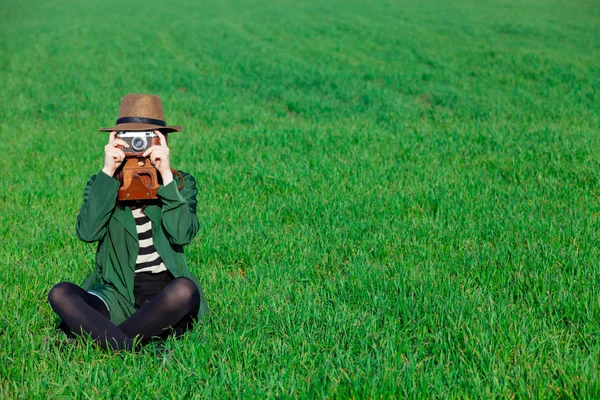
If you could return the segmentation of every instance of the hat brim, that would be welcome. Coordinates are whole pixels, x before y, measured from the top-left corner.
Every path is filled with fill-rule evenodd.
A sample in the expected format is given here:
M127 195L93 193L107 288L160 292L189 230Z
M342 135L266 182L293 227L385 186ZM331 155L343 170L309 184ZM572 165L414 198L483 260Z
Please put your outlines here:
M182 132L182 126L163 126L150 124L130 123L122 123L109 128L100 128L99 131L107 132L116 131L141 131L158 130L165 133L174 132Z

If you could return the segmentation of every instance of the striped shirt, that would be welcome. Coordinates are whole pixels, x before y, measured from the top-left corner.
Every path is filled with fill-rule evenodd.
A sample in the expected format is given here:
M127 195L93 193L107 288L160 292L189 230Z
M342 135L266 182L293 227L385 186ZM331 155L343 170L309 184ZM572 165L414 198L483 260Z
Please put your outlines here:
M139 252L136 260L135 273L145 272L158 273L168 270L167 269L154 246L152 236L152 224L150 220L143 212L141 208L131 210L135 219L139 242Z

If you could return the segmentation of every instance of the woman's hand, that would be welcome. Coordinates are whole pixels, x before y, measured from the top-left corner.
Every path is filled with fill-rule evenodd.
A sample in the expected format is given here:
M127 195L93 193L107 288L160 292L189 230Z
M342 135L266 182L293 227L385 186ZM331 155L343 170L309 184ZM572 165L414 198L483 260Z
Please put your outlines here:
M158 136L160 140L160 145L154 145L149 148L143 153L143 157L149 156L151 162L161 175L164 187L173 181L173 176L170 165L169 150L165 136L159 130L153 130Z
M112 177L114 173L119 167L122 163L125 158L124 152L117 146L121 146L130 147L124 140L116 138L116 131L111 131L110 136L108 144L105 146L104 151L105 152L103 172Z

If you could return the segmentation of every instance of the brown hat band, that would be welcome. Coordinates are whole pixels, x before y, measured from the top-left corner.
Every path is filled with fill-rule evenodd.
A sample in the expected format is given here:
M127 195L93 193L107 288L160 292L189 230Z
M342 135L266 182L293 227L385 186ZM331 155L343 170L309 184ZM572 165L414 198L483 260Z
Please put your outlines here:
M152 124L150 125L166 126L166 121L151 118L137 117L122 117L122 118L117 119L116 124L129 123Z

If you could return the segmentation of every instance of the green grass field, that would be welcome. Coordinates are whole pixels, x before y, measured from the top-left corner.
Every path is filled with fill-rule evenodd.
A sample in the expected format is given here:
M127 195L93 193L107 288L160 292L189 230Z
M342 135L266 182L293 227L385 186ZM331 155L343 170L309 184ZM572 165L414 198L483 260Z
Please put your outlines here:
M0 300L0 397L7 398L259 398L263 397L358 398L600 398L600 186L600 3L594 0L440 0L370 1L208 0L203 2L28 0L0 4ZM120 98L127 93L157 93L164 101L167 123L184 125L184 133L171 135L172 166L194 174L199 184L200 234L186 250L189 267L202 280L212 312L211 318L178 341L167 341L173 360L157 359L151 346L138 355L104 352L86 340L62 349L54 346L56 318L45 297L52 286L61 281L80 283L92 268L96 246L77 241L74 228L87 177L101 169L106 135L95 130L115 123Z

